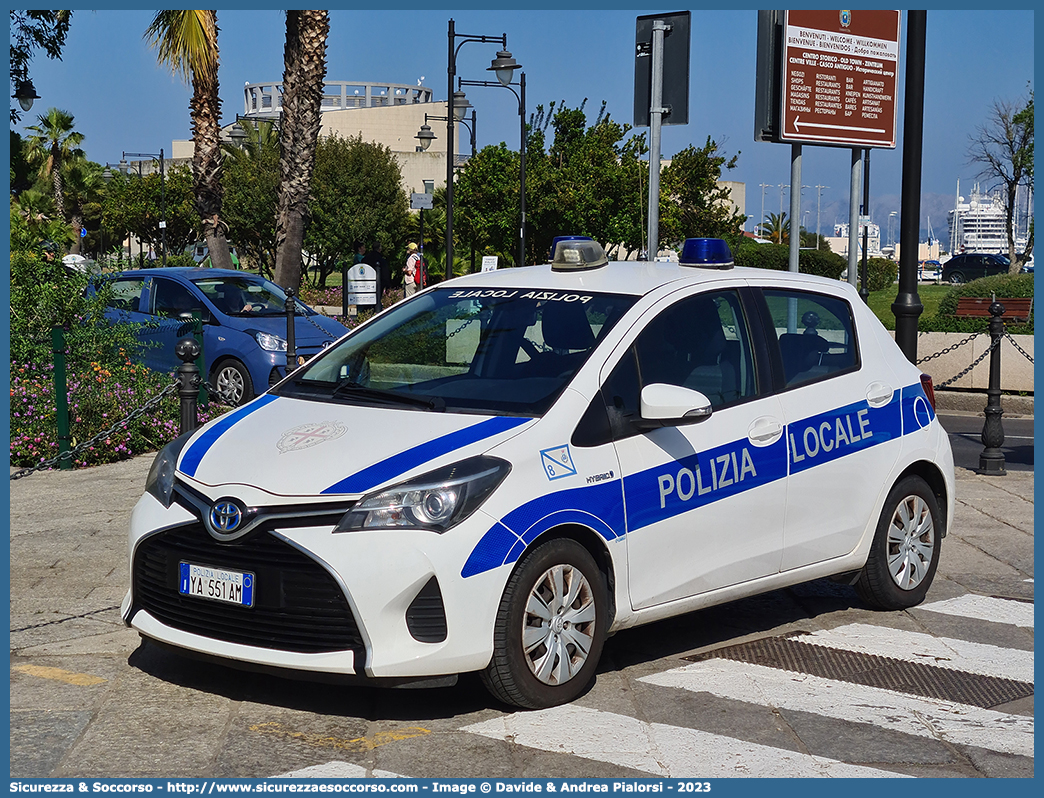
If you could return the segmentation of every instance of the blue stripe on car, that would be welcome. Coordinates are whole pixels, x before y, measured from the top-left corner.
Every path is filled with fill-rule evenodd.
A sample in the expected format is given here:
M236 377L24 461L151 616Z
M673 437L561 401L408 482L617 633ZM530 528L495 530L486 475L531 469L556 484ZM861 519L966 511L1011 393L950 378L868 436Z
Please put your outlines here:
M468 558L460 574L465 578L517 561L525 549L539 534L564 523L577 523L596 530L607 541L699 507L747 491L807 469L899 438L925 427L934 416L919 383L895 392L888 404L874 409L864 400L789 424L778 441L766 447L753 447L746 438L641 471L619 480L555 492L532 500L511 511L485 533ZM625 519L621 483L628 499Z
M348 494L364 492L427 462L432 461L454 450L512 429L531 420L527 418L507 417L495 417L472 426L448 434L411 448L368 467L347 477L322 491L323 494Z
M203 457L222 435L240 420L276 400L276 396L266 394L256 399L252 402L223 417L201 435L191 444L182 457L180 470L188 476L195 476L197 470Z

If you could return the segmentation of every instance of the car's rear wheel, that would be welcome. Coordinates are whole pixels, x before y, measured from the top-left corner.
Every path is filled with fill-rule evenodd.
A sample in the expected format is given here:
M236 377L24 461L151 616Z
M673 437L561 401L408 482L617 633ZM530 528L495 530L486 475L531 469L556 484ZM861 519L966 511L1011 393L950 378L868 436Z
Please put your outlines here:
M892 610L908 608L919 604L924 598L937 570L943 529L943 519L937 498L924 480L917 476L909 476L897 483L888 494L869 554L856 586L861 598L873 607Z
M248 370L240 361L233 359L225 359L215 368L213 383L219 393L219 399L233 406L238 406L248 401L254 397L254 391L251 378Z
M966 278L963 272L957 271L951 272L948 279L951 284L962 284L966 282Z
M537 709L569 702L581 694L593 678L606 636L609 614L607 593L603 576L590 553L575 540L555 539L541 545L528 554L509 579L500 603L494 631L494 654L482 677L484 684L496 698L506 703L525 708Z

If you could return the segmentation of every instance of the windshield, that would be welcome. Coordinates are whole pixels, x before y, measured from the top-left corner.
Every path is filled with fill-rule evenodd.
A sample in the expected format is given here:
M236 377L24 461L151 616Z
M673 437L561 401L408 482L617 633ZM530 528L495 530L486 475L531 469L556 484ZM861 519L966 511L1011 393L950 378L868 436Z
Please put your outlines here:
M283 315L285 311L286 294L279 286L256 275L244 274L233 276L209 277L194 278L192 281L221 313L234 316ZM312 315L313 312L297 300L295 312L304 315Z
M525 289L446 289L429 293L390 309L317 359L273 392L283 396L372 404L396 404L424 409L521 415L542 415L637 297L625 295L544 291Z

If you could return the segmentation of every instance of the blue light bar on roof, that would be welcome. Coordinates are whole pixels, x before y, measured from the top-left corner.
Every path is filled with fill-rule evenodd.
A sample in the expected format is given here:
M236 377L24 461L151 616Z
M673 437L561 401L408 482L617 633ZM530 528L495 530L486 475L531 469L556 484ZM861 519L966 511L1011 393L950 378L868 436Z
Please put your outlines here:
M687 238L684 243L679 258L680 265L694 267L718 269L730 269L734 267L733 256L726 242L719 238Z

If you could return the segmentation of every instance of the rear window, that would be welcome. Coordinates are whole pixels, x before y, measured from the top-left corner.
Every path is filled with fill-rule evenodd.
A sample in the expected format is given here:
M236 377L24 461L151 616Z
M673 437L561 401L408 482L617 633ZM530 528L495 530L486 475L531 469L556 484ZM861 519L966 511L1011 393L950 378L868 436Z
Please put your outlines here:
M851 308L847 302L839 298L808 292L785 290L764 290L764 296L770 312L782 362L787 387L794 387L858 368L859 360Z

